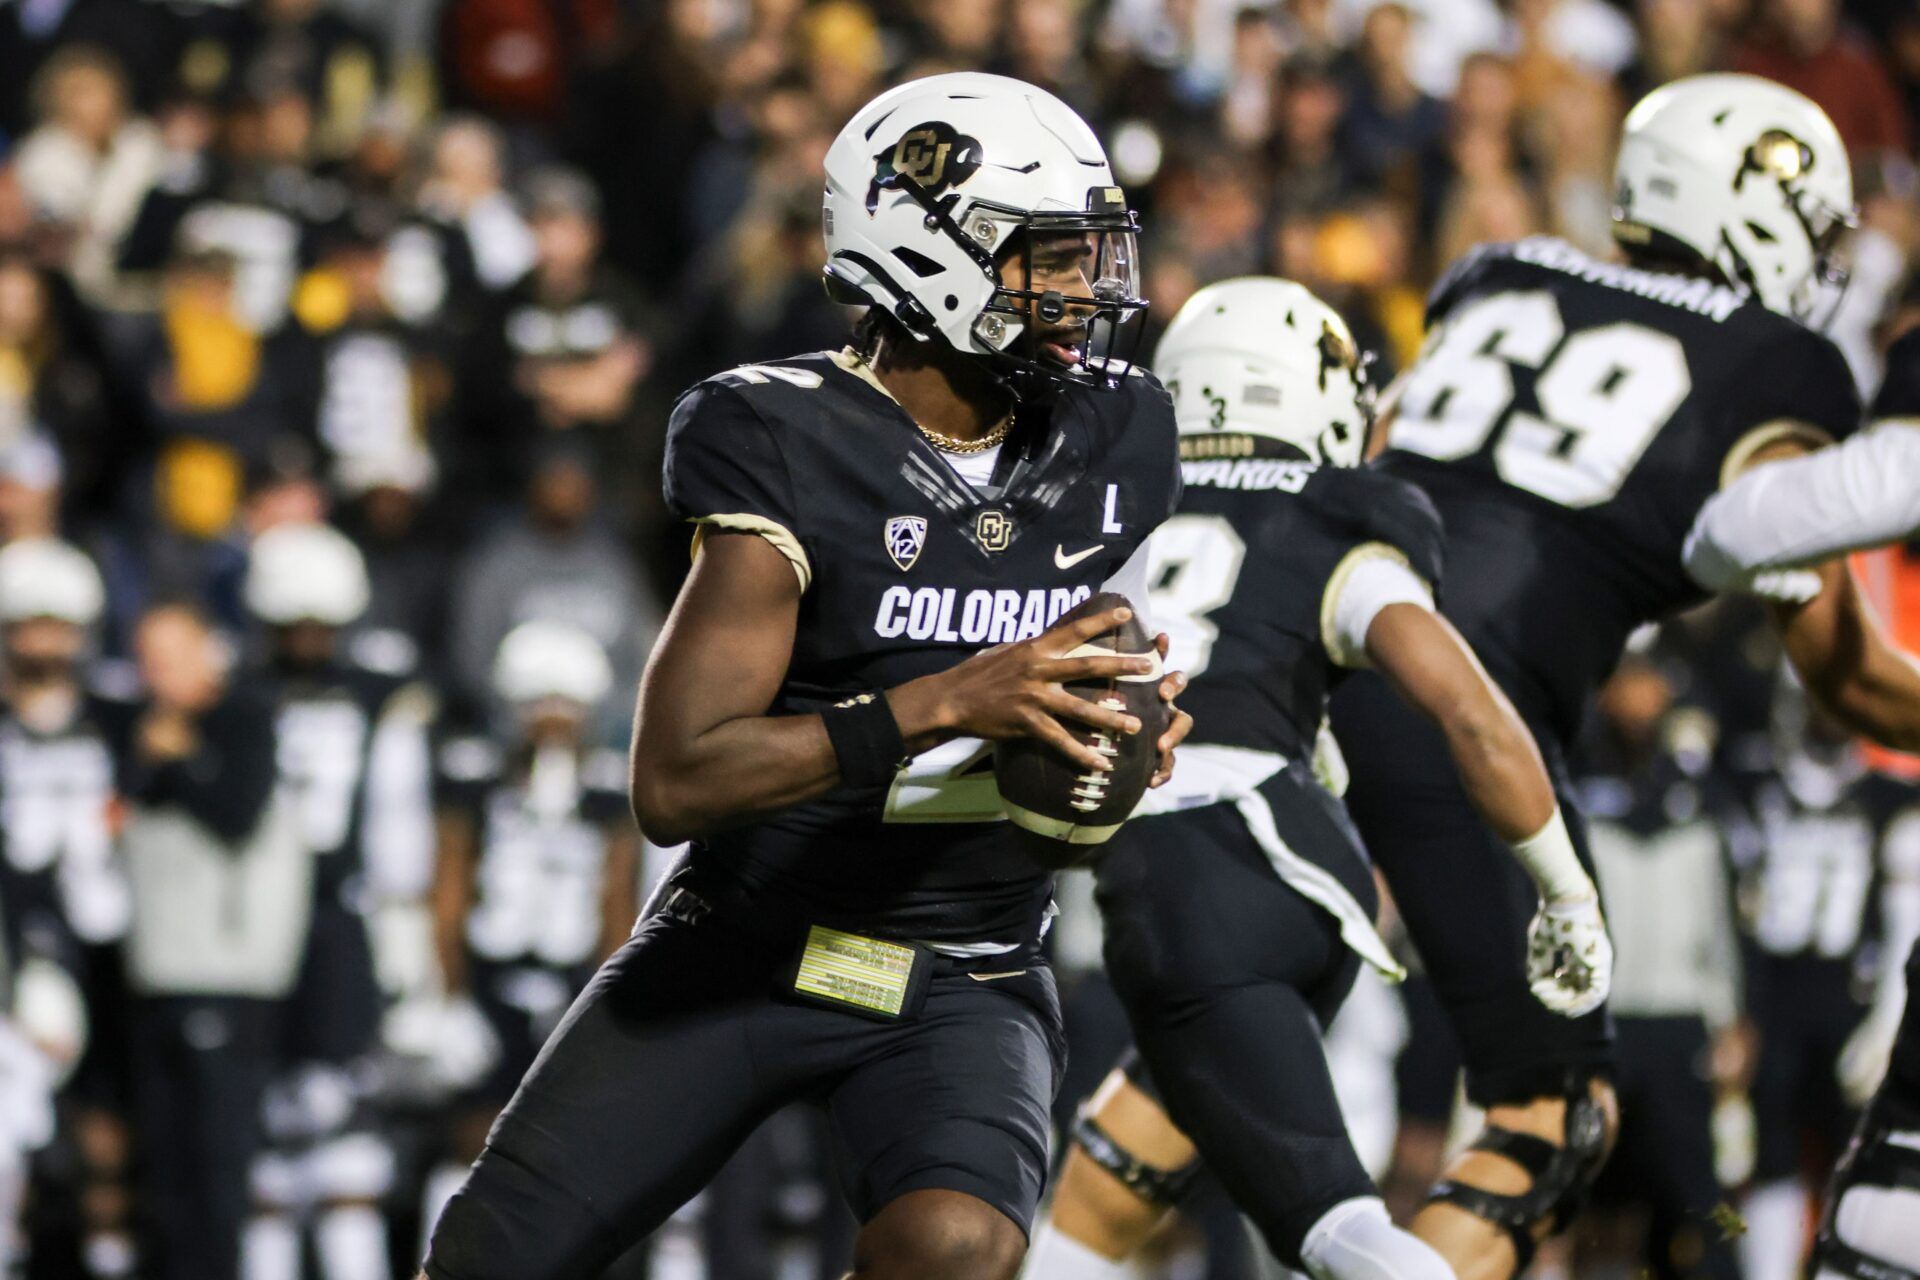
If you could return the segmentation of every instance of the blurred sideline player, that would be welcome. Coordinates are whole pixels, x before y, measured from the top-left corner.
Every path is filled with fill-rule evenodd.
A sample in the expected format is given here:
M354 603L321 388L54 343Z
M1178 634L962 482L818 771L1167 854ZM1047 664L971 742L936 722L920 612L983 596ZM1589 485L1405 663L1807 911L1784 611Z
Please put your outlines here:
M1804 457L1759 465L1707 505L1688 545L1689 563L1703 579L1728 589L1743 588L1774 598L1783 611L1833 582L1834 569L1809 570L1835 554L1920 537L1920 330L1899 339L1888 352L1886 379L1874 402L1867 430L1835 447ZM1920 943L1914 944L1902 968L1897 953L1888 956L1872 1009L1841 1055L1842 1082L1857 1094L1885 1071L1833 1180L1814 1255L1818 1280L1893 1280L1920 1275L1920 1006L1910 996L1920 980ZM1920 865L1888 865L1889 883L1882 895L1889 933L1920 930Z
M438 751L439 858L433 894L436 944L447 993L471 998L485 1018L499 1051L490 1072L462 1098L451 1136L453 1165L434 1172L422 1218L429 1228L483 1146L487 1128L594 969L629 935L638 907L638 838L631 828L624 754L591 745L586 738L590 718L613 686L607 654L593 637L568 624L531 620L505 636L493 670L494 693L511 712L516 731L504 750L490 737L455 737Z
M1741 859L1743 916L1749 940L1749 1008L1758 1033L1757 1067L1751 1090L1758 1142L1753 1184L1740 1204L1748 1228L1740 1243L1747 1280L1792 1280L1801 1273L1814 1176L1825 1176L1843 1150L1857 1110L1878 1078L1852 1098L1846 1089L1847 1047L1871 1016L1868 961L1884 948L1903 961L1920 921L1903 920L1901 866L1920 863L1920 797L1910 785L1869 771L1859 742L1811 703L1786 672L1773 704L1772 755L1765 773L1751 789L1751 853Z
M88 1263L103 1274L125 1274L134 1255L126 1217L127 1134L120 1118L125 1102L116 945L125 934L131 910L130 894L115 853L112 828L113 762L99 703L86 682L92 635L105 603L104 586L91 560L76 547L53 538L21 538L0 548L0 918L0 1095L8 1104L0 1110L0 1273L10 1274L27 1175L26 1155L55 1136L54 1091L78 1068L71 1093L79 1169L75 1185L58 1188L77 1202ZM37 1200L54 1190L43 1182L36 1190Z
M1477 808L1539 884L1542 905L1527 962L1540 1001L1571 1016L1604 999L1611 961L1595 888L1567 840L1544 764L1517 715L1433 605L1442 534L1431 506L1417 488L1356 468L1373 415L1359 360L1344 321L1297 283L1248 277L1204 288L1177 315L1154 356L1180 423L1185 488L1180 511L1152 537L1147 561L1152 610L1189 678L1199 740L1186 743L1173 778L1119 834L1095 866L1108 972L1128 1012L1138 1048L1083 1110L1056 1198L1027 1273L1043 1280L1109 1280L1150 1236L1200 1159L1254 1222L1275 1257L1321 1280L1450 1280L1450 1267L1433 1249L1395 1226L1348 1136L1320 1039L1364 962L1395 981L1405 975L1373 928L1378 905L1370 867L1341 805L1316 779L1312 762L1330 688L1348 670L1375 668L1442 729Z
M1707 712L1674 704L1675 686L1654 656L1632 651L1598 693L1595 730L1581 743L1574 786L1588 832L1617 957L1609 1002L1617 1024L1616 1078L1622 1118L1618 1143L1594 1188L1594 1215L1581 1235L1582 1270L1594 1237L1612 1241L1617 1263L1642 1264L1658 1280L1741 1280L1735 1245L1715 1216L1730 1186L1746 1180L1732 1142L1717 1148L1716 1138L1751 1114L1743 1102L1750 1035L1743 1022L1742 969L1726 853L1728 826L1743 826L1736 798L1713 767L1719 727ZM1619 1217L1611 1231L1603 1225L1610 1209Z
M901 85L858 111L829 148L824 216L829 281L840 299L869 306L854 348L732 370L683 396L668 427L667 503L698 526L695 562L641 684L630 785L642 831L657 843L694 842L636 930L576 1002L491 1131L485 1150L439 1220L424 1273L433 1280L554 1280L592 1275L704 1186L767 1114L802 1097L826 1102L842 1185L861 1222L853 1274L861 1280L1003 1280L1016 1270L1047 1167L1048 1111L1064 1053L1057 991L1039 946L1052 894L1046 869L1003 821L986 739L1039 737L1091 770L1105 765L1060 719L1128 735L1140 721L1069 695L1059 682L1091 675L1153 679L1166 698L1181 685L1152 659L1070 652L1128 615L1121 609L1047 628L1126 566L1178 499L1175 427L1165 394L1149 376L1088 352L1139 310L1133 217L1090 128L1051 94L1004 77L956 72ZM1156 744L1164 777L1183 717Z
M314 901L306 954L290 1011L284 1069L267 1097L267 1148L255 1163L254 1190L260 1208L248 1230L243 1264L247 1280L295 1280L302 1274L301 1235L310 1226L321 1273L329 1280L381 1280L390 1272L384 1222L378 1206L394 1180L394 1154L368 1110L368 1069L382 1010L369 929L370 905L393 881L413 881L411 893L421 897L432 841L427 697L404 673L371 669L354 660L345 631L367 608L369 589L363 556L344 535L324 524L288 523L264 531L253 543L244 589L246 605L268 630L261 676L277 707L279 780L293 804L315 863Z
M1847 155L1829 119L1804 96L1755 77L1712 75L1677 80L1644 98L1628 116L1617 164L1615 234L1631 265L1600 262L1548 237L1480 248L1450 269L1429 302L1430 339L1398 387L1382 468L1427 490L1444 520L1450 589L1443 608L1531 727L1559 784L1565 746L1632 629L1704 598L1681 553L1689 530L1711 494L1758 459L1807 449L1856 427L1859 411L1844 358L1805 322L1828 291L1829 255L1854 208ZM1495 1280L1524 1269L1537 1241L1571 1219L1604 1156L1615 1125L1607 1012L1562 1020L1532 1001L1519 957L1534 892L1480 822L1453 775L1441 735L1404 705L1384 680L1361 673L1335 696L1335 722L1356 778L1348 805L1386 879L1463 1047L1469 1097L1490 1110L1482 1139L1459 1157L1413 1225L1468 1280ZM1845 574L1831 569L1819 598L1776 617L1790 655L1815 693L1855 730L1899 746L1920 740L1920 673L1884 642ZM1586 841L1576 816L1568 825L1577 847Z

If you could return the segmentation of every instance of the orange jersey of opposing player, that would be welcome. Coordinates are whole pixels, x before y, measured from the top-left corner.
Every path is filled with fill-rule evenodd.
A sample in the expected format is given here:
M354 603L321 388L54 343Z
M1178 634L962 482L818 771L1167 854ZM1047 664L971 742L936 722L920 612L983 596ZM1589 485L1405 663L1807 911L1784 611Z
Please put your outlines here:
M1857 579L1896 642L1909 653L1920 654L1920 543L1860 553L1852 557L1852 566ZM1894 752L1869 744L1868 759L1873 769L1920 783L1920 756Z

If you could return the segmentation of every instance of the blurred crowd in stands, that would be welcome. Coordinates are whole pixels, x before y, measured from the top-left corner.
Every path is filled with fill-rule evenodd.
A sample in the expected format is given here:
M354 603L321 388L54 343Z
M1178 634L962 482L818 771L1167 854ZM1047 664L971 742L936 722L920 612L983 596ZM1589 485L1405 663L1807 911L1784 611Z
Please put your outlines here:
M665 414L681 388L722 368L842 344L852 318L820 289L820 160L843 119L885 85L943 69L990 69L1051 88L1093 121L1144 224L1149 338L1199 284L1254 271L1301 279L1344 310L1388 377L1419 349L1424 285L1471 244L1544 232L1607 253L1612 150L1624 109L1648 88L1704 69L1754 70L1806 91L1830 112L1853 153L1862 216L1833 333L1869 392L1888 336L1920 316L1908 266L1920 235L1912 145L1920 107L1920 7L1908 0L825 0L0 0L0 1275L362 1280L412 1274L421 1232L574 990L625 930L664 852L643 848L625 813L623 746L636 679L688 558L658 489ZM1662 941L1670 965L1620 982L1627 1052L1647 1099L1710 1111L1723 1187L1666 1187L1659 1135L1699 1128L1693 1112L1624 1150L1614 1195L1639 1221L1580 1237L1590 1274L1714 1275L1789 1280L1804 1240L1806 1193L1830 1160L1867 1064L1846 1062L1853 1030L1886 1013L1877 955L1920 919L1920 828L1908 800L1804 710L1743 606L1722 606L1653 637L1608 693L1585 783L1619 866L1602 865L1617 929ZM626 1278L756 1280L839 1276L851 1230L819 1172L817 1120L779 1116L689 1212L618 1268ZM1361 993L1337 1055L1355 1132L1403 1197L1434 1171L1455 1103L1444 1028L1416 983ZM1102 979L1085 878L1068 877L1056 942L1077 1042L1066 1113L1125 1033ZM1203 1194L1157 1275L1254 1275L1233 1215ZM1912 641L1920 630L1920 548L1863 562L1870 587ZM1726 1233L1703 1241L1661 1214L1724 1194Z

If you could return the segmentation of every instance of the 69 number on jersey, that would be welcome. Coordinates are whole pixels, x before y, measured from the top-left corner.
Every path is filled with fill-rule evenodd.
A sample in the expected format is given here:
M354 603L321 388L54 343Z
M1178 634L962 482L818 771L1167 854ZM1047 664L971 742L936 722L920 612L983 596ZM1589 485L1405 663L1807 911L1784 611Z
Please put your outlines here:
M1556 300L1545 290L1495 294L1470 302L1444 324L1407 378L1392 430L1392 445L1445 462L1478 453L1493 439L1491 462L1504 482L1573 509L1611 500L1660 430L1689 395L1691 380L1682 343L1671 335L1634 323L1615 323L1568 332ZM1516 408L1515 369L1534 369L1536 414Z

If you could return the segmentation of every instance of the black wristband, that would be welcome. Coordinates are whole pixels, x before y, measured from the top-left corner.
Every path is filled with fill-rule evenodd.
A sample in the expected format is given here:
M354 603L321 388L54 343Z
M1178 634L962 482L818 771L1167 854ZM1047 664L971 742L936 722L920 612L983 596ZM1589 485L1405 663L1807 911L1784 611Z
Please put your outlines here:
M823 710L822 719L837 759L843 783L852 786L876 786L891 783L896 773L907 765L910 755L904 738L883 693L862 693Z

